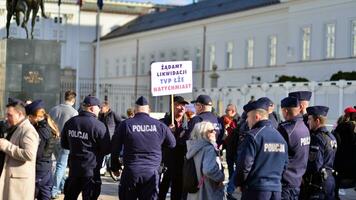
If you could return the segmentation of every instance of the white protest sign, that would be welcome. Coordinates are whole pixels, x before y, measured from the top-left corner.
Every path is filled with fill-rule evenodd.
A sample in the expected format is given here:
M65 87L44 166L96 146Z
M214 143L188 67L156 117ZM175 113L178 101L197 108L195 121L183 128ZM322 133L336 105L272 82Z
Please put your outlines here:
M172 61L168 62L155 62L151 64L151 88L152 96L159 96L177 94L187 93L191 93L193 88L192 75L192 61Z

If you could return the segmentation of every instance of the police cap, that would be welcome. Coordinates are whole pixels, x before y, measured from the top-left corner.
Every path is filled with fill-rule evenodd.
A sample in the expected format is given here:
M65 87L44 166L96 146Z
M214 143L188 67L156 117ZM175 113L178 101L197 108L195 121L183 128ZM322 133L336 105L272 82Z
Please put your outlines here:
M190 102L193 103L200 103L200 104L212 106L212 100L210 96L206 95L199 95L196 100Z
M272 100L267 97L262 97L257 100L258 101L267 105L268 106L266 107L271 106L274 104Z
M325 116L326 118L329 108L325 106L313 106L311 107L306 108L307 112L308 115L319 116Z
M139 106L144 106L148 105L148 102L146 98L142 96L141 96L136 100L135 104Z
M89 95L85 97L83 101L83 105L88 107L91 106L99 106L100 108L100 100L93 96Z
M247 113L253 110L259 109L263 109L267 111L268 110L268 106L265 101L261 100L263 101L256 100L258 101L254 101L247 104L243 107L244 111Z
M297 98L293 97L287 97L281 100L281 108L286 108L299 107L300 103L299 105L299 100Z
M295 97L300 101L310 101L312 94L312 92L308 91L298 91L294 92L291 92L287 95L290 97Z
M25 108L27 116L28 115L34 115L37 110L41 108L44 108L45 105L43 100L39 99L34 101L30 104L28 104Z

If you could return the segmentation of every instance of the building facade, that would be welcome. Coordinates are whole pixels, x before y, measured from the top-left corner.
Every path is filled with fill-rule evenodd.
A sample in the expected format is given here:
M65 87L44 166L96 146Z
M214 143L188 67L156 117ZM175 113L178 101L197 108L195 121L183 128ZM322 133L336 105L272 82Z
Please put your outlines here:
M213 71L213 65L217 66L216 72L219 76L216 88L242 87L243 85L269 83L273 82L283 75L303 77L311 81L321 82L330 80L331 75L339 71L356 71L356 11L356 0L283 0L279 1L269 0L247 0L241 1L223 0L219 1L207 0L198 3L170 10L166 12L142 16L108 34L102 38L99 76L101 85L111 85L111 89L125 87L134 90L140 88L140 92L123 93L115 90L107 96L112 101L120 100L128 104L122 103L114 108L119 112L123 112L130 105L136 94L145 94L150 95L150 63L156 61L193 60L193 84L197 91L211 88L214 81L210 78ZM169 107L169 97L151 97L151 105L154 111L167 111ZM189 98L195 97L197 93L183 95ZM240 106L247 102L240 102ZM195 13L204 13L200 15Z

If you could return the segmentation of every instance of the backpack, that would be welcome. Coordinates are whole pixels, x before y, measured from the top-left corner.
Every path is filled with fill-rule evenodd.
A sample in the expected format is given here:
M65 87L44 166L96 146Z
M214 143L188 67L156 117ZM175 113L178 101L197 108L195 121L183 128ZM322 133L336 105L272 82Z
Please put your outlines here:
M195 193L199 191L199 187L200 187L198 178L195 165L194 159L193 157L189 159L185 158L183 166L183 192L190 193Z

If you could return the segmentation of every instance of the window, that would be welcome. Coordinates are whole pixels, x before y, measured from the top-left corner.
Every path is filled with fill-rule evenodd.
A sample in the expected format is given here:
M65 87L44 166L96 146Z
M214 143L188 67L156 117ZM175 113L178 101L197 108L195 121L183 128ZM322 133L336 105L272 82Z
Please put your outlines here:
M134 55L131 59L131 63L132 73L134 75L136 75L136 58Z
M231 67L232 69L233 63L232 64L233 59L233 44L232 42L228 42L227 44L226 51L226 67L230 69Z
M153 53L151 53L150 58L150 64L152 64L152 62L155 62L155 54Z
M212 69L214 64L215 64L215 45L210 45L209 52L209 59L210 57L209 61L209 65L210 69Z
M177 59L177 54L176 50L172 50L171 53L171 61L176 61Z
M105 65L104 70L104 77L108 77L109 75L109 60L107 59L105 59L105 63L104 67Z
M122 75L125 76L127 75L127 69L126 62L126 58L123 58L122 63Z
M254 40L252 39L248 39L247 44L247 66L249 67L253 67L254 65Z
M198 70L201 68L201 50L198 46L195 50L195 69Z
M302 59L303 61L310 60L310 54L311 38L311 27L306 27L302 28Z
M183 60L185 61L190 60L189 54L189 50L187 49L183 49Z
M335 24L327 24L326 27L326 57L327 59L336 57L335 56Z
M116 71L116 76L119 77L120 75L120 60L117 58L115 61L115 63L116 67L115 65Z
M165 52L161 52L160 55L160 61L165 61Z
M356 57L356 20L353 20L351 26L351 30L352 48L351 55L352 57Z
M269 66L274 66L278 63L276 63L277 59L277 36L270 36L269 39Z
M145 57L143 56L141 56L140 63L141 67L140 74L143 75L145 74Z

